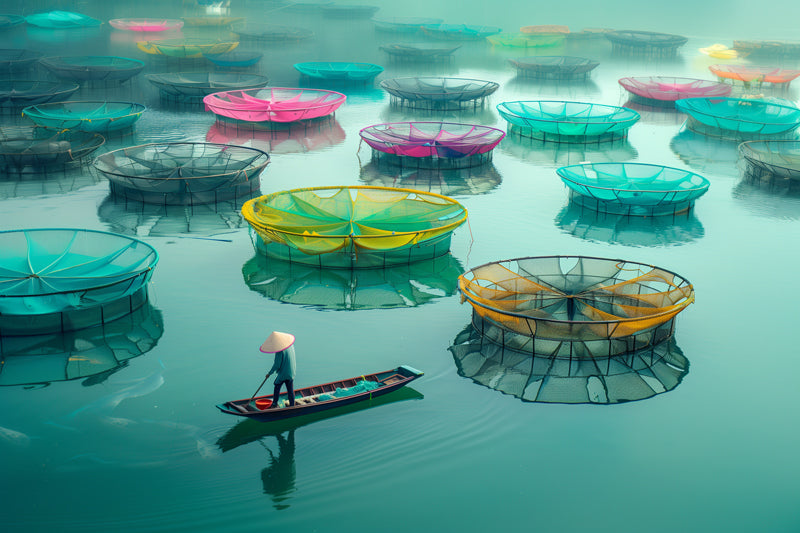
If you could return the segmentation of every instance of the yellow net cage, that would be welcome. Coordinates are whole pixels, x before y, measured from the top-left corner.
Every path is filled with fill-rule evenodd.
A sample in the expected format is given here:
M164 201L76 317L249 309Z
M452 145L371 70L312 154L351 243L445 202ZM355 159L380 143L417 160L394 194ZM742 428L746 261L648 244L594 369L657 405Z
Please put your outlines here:
M334 187L306 188L279 192L253 199L244 204L241 212L259 238L253 240L257 251L263 251L270 257L327 267L376 267L413 262L448 254L452 231L467 220L467 211L460 203L446 196L409 189L362 186L358 187L338 186Z

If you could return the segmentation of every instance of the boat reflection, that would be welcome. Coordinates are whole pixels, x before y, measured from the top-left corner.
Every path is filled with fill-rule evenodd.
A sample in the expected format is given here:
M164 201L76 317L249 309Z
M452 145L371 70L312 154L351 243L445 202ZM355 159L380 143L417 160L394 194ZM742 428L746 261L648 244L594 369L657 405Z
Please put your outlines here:
M627 138L608 142L586 144L576 143L564 143L544 141L511 133L500 143L499 149L521 160L552 168L587 162L597 163L606 162L622 162L635 160L638 156L638 152L629 142Z
M102 383L112 374L128 365L129 360L149 352L155 347L162 335L164 327L161 311L148 303L122 318L94 327L54 334L0 337L0 386L39 384L86 378L83 384L87 386Z
M250 289L274 300L324 310L354 310L416 307L456 293L458 276L464 271L459 261L449 253L438 258L385 268L355 269L328 269L268 258L257 254L243 265L242 272L245 282Z
M696 241L704 236L704 227L692 211L666 216L642 217L602 213L570 201L555 217L555 224L564 232L588 241L615 244L636 247L657 247L678 246Z
M483 337L469 324L458 335L449 349L453 355L459 375L471 379L478 384L511 395L528 402L574 404L613 404L646 399L672 390L679 385L688 372L689 362L675 343L674 338L643 350L609 357L579 358L553 358L522 353L493 343Z
M241 123L241 124L217 122L210 127L206 135L206 142L237 145L260 149L270 154L302 153L320 150L342 143L346 137L345 132L333 116L328 116L321 119L288 123L274 123L274 129L262 129L256 124Z
M404 168L375 161L371 161L361 168L360 175L360 181L367 185L374 186L408 188L449 196L486 194L498 187L502 181L502 177L494 165L490 163L474 167L459 169L426 169Z

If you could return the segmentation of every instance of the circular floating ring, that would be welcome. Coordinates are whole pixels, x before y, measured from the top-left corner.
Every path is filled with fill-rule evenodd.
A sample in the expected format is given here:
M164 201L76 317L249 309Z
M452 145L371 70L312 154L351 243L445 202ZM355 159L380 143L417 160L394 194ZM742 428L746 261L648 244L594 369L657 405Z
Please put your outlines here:
M92 132L106 132L117 131L130 128L137 122L147 107L142 104L126 102L86 101L71 101L30 106L23 109L22 114L28 117L36 124L45 128L60 129L67 129Z
M323 117L331 114L345 102L346 97L343 93L320 89L294 88L272 88L227 91L210 94L203 99L207 109L219 116L247 122L292 122Z
M305 62L295 64L294 68L303 75L312 78L331 81L370 81L380 74L385 69L381 66L369 63L335 62Z

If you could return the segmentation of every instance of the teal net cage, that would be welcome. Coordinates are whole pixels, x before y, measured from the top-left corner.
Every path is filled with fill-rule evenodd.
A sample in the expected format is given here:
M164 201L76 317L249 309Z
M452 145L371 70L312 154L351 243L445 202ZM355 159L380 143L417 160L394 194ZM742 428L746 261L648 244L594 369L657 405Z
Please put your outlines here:
M267 153L254 148L211 143L156 143L129 147L109 152L97 157L94 163L95 168L108 178L112 194L137 201L161 204L201 204L250 197L260 189L260 175L271 160Z
M90 156L106 141L100 134L68 130L58 131L41 128L20 127L0 127L0 168L9 173L41 173L64 169L75 164L88 162Z
M786 105L763 99L754 99L721 97L719 98L690 98L677 100L675 105L678 110L689 115L686 124L687 128L694 132L709 136L737 140L752 140L762 138L785 138L793 134L800 124L800 109L792 105Z
M143 104L128 102L90 101L70 101L66 102L50 103L30 106L23 109L22 114L41 127L61 130L66 129L107 134L123 134L129 132L147 108Z
M667 340L674 332L674 317L694 301L694 289L688 281L675 273L653 266L624 260L579 256L540 256L494 262L476 267L459 277L459 288L463 298L473 309L473 327L482 335L492 342L524 352L555 357L585 357L610 356L633 351Z
M131 237L93 230L56 228L16 230L0 232L0 336L41 334L78 329L102 324L128 314L148 302L146 286L158 261L158 253L150 245Z

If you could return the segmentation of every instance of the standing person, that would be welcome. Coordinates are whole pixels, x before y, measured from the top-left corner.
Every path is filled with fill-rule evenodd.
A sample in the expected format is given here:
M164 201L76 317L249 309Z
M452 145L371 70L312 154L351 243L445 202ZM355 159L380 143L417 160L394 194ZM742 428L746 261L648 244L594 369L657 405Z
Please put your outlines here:
M286 386L288 399L290 406L294 406L295 402L293 384L296 372L296 368L295 353L293 345L295 341L295 337L291 334L281 332L273 331L260 348L260 351L264 353L274 353L274 362L265 379L274 373L275 375L273 399L270 408L275 408L279 407L278 402L281 388L284 383Z

